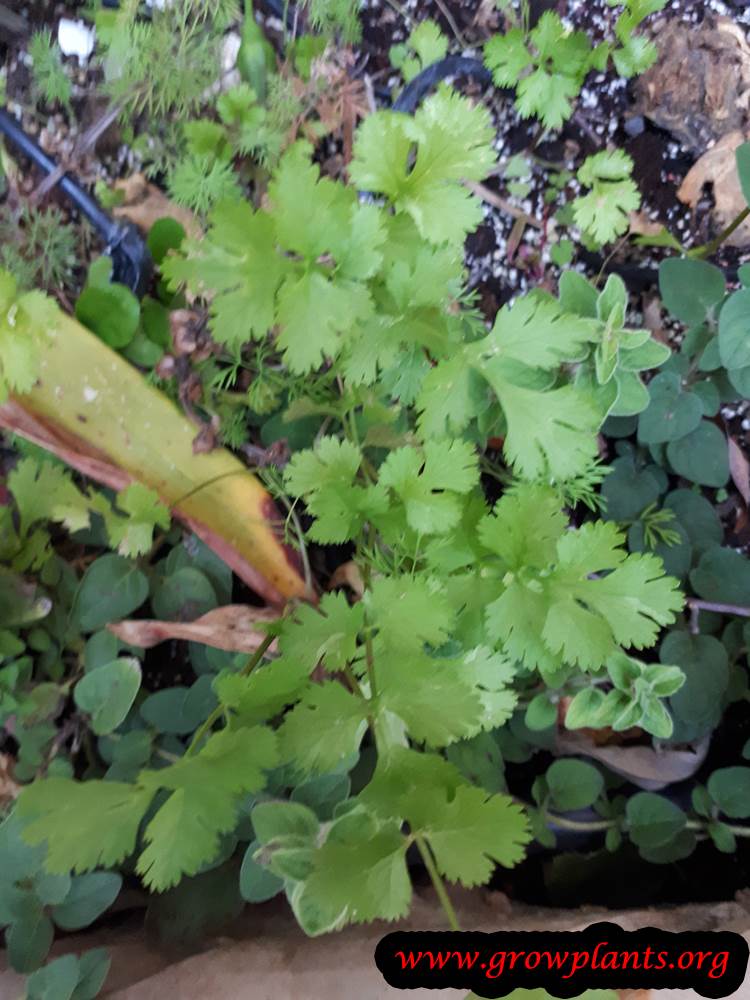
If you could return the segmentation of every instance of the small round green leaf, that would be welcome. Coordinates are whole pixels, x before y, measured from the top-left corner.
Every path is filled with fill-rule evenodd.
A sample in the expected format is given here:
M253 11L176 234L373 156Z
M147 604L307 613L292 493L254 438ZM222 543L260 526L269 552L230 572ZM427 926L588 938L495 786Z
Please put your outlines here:
M736 850L736 837L730 828L725 824L718 822L713 822L708 825L708 832L716 848L723 853L733 854Z
M717 545L706 550L701 557L699 562L690 575L690 581L698 596L708 601L746 606L750 604L750 559L730 548Z
M93 872L73 877L71 890L64 902L52 910L52 917L57 926L64 930L76 930L90 925L109 908L119 894L122 884L122 876L113 872Z
M186 235L184 227L176 220L170 217L164 217L156 221L149 231L147 238L147 246L155 263L159 266L170 249L178 249Z
M84 650L84 670L88 672L108 664L117 658L120 642L114 634L105 629L94 633L87 639Z
M545 693L541 693L534 697L527 707L525 715L525 724L530 730L537 731L544 730L555 724L557 717L557 705L551 701Z
M253 856L260 846L260 842L256 840L249 844L244 856L241 868L239 885L241 895L247 902L258 903L266 901L277 895L283 888L284 884L283 880L256 861Z
M173 621L191 621L217 607L216 593L208 577L199 570L191 567L184 567L167 577L153 592L152 603L155 615L161 619Z
M659 287L664 305L674 317L690 327L701 324L722 299L725 291L725 280L722 270L704 261L673 257L662 262L659 269Z
M51 946L54 934L53 924L40 905L30 903L20 918L13 922L6 932L6 946L9 964L16 972L29 973L38 968L44 961Z
M670 705L679 733L684 740L695 739L707 734L717 725L721 715L722 702L729 680L729 669L727 653L722 643L712 636L702 635L691 635L688 631L674 630L668 633L661 645L659 653L661 663L678 665L685 675L685 682L670 699Z
M316 836L319 828L319 822L315 813L309 808L299 803L280 801L261 802L252 809L251 818L256 835L260 843L264 845L274 840L290 836L310 839Z
M140 305L138 300L126 286L114 283L104 287L96 286L86 286L76 302L75 311L77 319L87 327L113 349L121 349L131 342L138 328L140 317Z
M707 783L708 792L723 814L732 819L745 819L750 817L750 767L735 766L716 770L710 776Z
M29 978L27 984L26 1000L72 1000L79 978L79 961L76 955L68 954L54 960L32 974Z
M604 786L603 777L596 767L586 762L571 758L554 761L545 774L549 788L553 806L562 811L570 811L587 807L594 803L602 793Z
M94 1000L99 994L109 972L111 960L104 948L97 948L87 952L79 957L79 980L72 1000Z
M639 792L629 799L626 806L626 816L631 839L637 846L649 849L659 847L674 839L685 827L688 818L681 809L665 797L649 792Z
M92 563L83 577L78 595L77 607L80 627L84 631L93 631L101 628L106 624L126 617L139 607L147 597L149 588L147 578L134 563L123 557L115 554L106 554Z
M325 774L312 777L295 787L290 796L291 801L300 803L312 809L321 821L332 819L334 807L350 795L351 782L347 774Z
M746 202L750 205L750 142L745 142L738 146L735 152L736 166L742 192ZM739 279L744 282L744 278Z
M696 837L692 830L683 829L671 839L664 843L656 846L640 846L639 851L641 857L653 864L669 864L689 857L696 848Z
M604 705L605 695L599 688L591 687L577 692L568 706L565 717L565 725L569 730L586 727L596 727L599 715Z
M189 688L180 685L163 689L148 696L139 707L142 718L161 733L183 735L193 732L204 720L216 704L216 698L212 690L212 679L210 675L203 675Z
M104 735L112 732L125 720L139 690L141 681L141 671L139 661L130 657L122 657L87 674L79 681L74 690L74 699L80 710L91 716L91 726L96 735Z
M728 448L725 436L716 425L704 420L691 433L667 445L667 456L672 467L676 473L691 481L705 486L720 487L725 485L729 478Z
M674 511L677 520L686 533L695 550L701 551L715 544L720 544L723 537L723 528L719 517L713 505L704 497L698 493L687 489L677 489L666 495L663 506Z
M719 316L718 333L719 350L722 364L728 369L737 369L750 365L750 289L741 289L730 296L724 305Z
M40 901L45 905L56 905L63 902L69 893L72 882L71 877L68 873L60 874L52 874L41 868L34 880L34 890Z

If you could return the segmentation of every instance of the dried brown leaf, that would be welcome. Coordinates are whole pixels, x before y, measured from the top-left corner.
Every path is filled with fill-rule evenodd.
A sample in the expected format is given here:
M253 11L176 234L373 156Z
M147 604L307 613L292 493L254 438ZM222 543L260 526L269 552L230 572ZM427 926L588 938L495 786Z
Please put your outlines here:
M124 203L113 209L113 215L118 218L124 218L132 222L146 233L156 221L162 218L171 217L181 224L189 237L197 239L202 236L202 230L195 215L188 209L173 202L156 186L148 182L142 174L138 173L115 183L115 189L124 192Z
M655 749L651 746L642 745L632 746L597 746L585 735L566 731L558 733L556 744L556 752L562 755L583 755L598 761L620 776L624 777L639 787L651 791L657 791L672 783L685 780L693 775L702 764L708 751L710 738L704 739L691 750Z
M714 203L713 218L718 229L724 228L747 206L736 169L735 150L746 140L742 131L733 131L722 138L709 150L698 159L685 177L677 193L678 199L695 210L702 195L704 186L712 184ZM729 245L741 247L750 243L750 221L745 220L725 241Z
M3 808L11 803L20 794L21 786L16 783L13 777L13 758L6 754L0 754L0 813Z
M750 463L747 457L735 439L731 435L728 439L729 466L732 479L746 505L750 505Z
M172 639L184 639L227 651L252 653L258 649L265 636L262 624L278 619L278 613L268 609L242 605L227 605L211 611L192 622L187 623L156 620L127 620L107 625L108 630L124 642L145 648L150 648L162 642Z
M353 561L349 561L336 568L329 581L328 588L330 590L343 586L348 586L360 599L363 595L365 587L359 568Z

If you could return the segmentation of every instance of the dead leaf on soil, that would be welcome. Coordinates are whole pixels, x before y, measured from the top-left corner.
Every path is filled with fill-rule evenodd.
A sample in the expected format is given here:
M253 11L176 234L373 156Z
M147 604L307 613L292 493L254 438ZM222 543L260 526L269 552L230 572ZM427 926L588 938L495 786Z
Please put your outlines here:
M742 29L730 19L708 14L699 27L677 19L661 22L654 26L654 38L659 50L659 57L654 66L639 78L636 85L639 111L670 132L696 155L702 153L710 143L736 130L746 130L749 121L750 89L750 49Z
M115 189L123 192L125 200L123 204L114 208L112 213L115 217L128 219L146 233L157 220L166 217L171 217L181 224L189 237L196 239L202 237L202 230L194 214L188 209L173 202L157 187L147 181L143 174L137 173L130 177L116 182Z
M652 236L658 236L662 234L664 230L664 226L661 222L652 220L645 212L629 212L629 231L631 235Z
M0 808L9 804L17 797L21 790L21 786L16 783L12 776L13 758L5 754L0 754Z
M731 435L728 439L729 461L730 472L733 482L740 493L746 505L750 505L750 463L747 457L735 439Z
M662 343L669 345L669 337L663 326L661 302L657 295L643 294L642 301L643 326L650 331L654 339Z
M677 193L679 200L695 209L701 197L705 185L711 184L713 188L714 207L713 216L717 230L727 226L746 206L736 168L735 149L746 140L742 131L733 131L722 138L696 162L685 177ZM750 244L750 220L745 220L725 242L729 245L740 247Z
M359 599L362 597L365 589L364 582L359 569L353 561L349 561L336 568L329 581L328 588L330 590L343 586L349 587Z
M268 609L241 605L228 605L214 610L189 623L155 620L127 620L107 625L108 630L124 642L145 648L150 648L162 642L172 639L180 639L196 642L226 651L251 653L256 651L266 635L260 624L275 621L279 614Z
M644 790L657 791L672 783L686 780L697 771L705 759L711 739L706 738L695 745L692 750L657 750L650 746L597 746L583 735L566 732L557 734L556 753L588 756L604 764L613 771Z

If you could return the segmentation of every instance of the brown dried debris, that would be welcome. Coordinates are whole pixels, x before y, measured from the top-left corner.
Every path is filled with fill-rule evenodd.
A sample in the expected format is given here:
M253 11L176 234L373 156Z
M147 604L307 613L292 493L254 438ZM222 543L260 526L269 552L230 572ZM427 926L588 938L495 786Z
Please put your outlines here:
M667 130L687 148L700 156L712 142L734 131L746 131L750 116L750 50L743 30L729 18L707 16L698 28L677 20L663 21L655 26L654 35L660 55L655 65L638 79L636 86L638 110L659 126Z

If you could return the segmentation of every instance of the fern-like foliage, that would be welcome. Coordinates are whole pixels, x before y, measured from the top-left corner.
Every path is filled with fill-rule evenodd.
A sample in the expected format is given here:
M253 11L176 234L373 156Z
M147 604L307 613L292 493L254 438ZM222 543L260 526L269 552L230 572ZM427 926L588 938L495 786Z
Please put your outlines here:
M48 104L58 102L66 108L70 106L72 86L63 64L60 48L53 40L49 29L43 29L33 34L28 47L28 53L32 61L32 91L36 99Z

